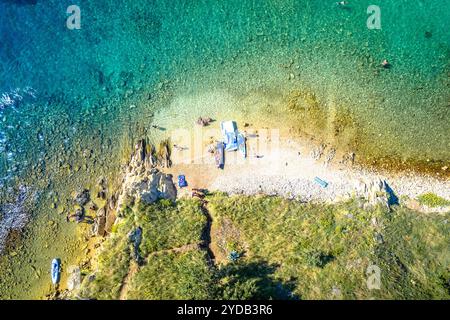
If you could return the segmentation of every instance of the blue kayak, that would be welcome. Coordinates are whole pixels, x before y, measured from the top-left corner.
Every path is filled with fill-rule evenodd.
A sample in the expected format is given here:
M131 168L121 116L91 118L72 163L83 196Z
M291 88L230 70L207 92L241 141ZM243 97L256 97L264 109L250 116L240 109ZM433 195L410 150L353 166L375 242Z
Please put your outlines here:
M329 185L328 184L327 182L323 180L318 177L316 177L315 176L314 181L323 188L325 188Z
M60 259L58 258L56 258L52 260L51 269L52 283L56 285L57 284L58 284L60 280L61 264Z
M218 142L214 153L215 161L217 168L222 169L224 168L225 159L224 156L224 143L222 142Z

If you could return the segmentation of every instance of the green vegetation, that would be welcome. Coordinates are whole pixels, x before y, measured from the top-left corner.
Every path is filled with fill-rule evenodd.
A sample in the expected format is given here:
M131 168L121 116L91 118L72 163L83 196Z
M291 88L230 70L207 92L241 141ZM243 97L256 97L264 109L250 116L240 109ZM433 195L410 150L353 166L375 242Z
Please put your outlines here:
M127 235L132 226L140 225L143 229L143 240L140 248L146 262L127 278L127 298L134 299L368 299L450 299L450 278L448 240L449 228L448 223L449 215L426 215L398 206L389 211L381 207L363 211L362 201L356 200L333 205L305 204L276 197L259 196L247 197L215 194L208 196L207 208L213 220L211 231L211 249L215 257L215 264L211 265L207 250L195 245L201 241L206 221L199 201L191 199L180 200L175 204L164 202L147 206L138 205L128 212L113 237L106 240L95 280L83 282L83 296L98 298L117 298L130 265L130 248L127 243ZM374 264L381 269L381 289L369 289L367 285L367 269ZM226 258L230 252L236 250L242 255L235 263Z
M156 204L148 205L138 204L132 208L126 207L121 213L123 217L113 228L113 233L105 242L98 259L98 269L93 280L89 281L89 277L85 277L80 295L100 299L118 299L123 280L128 273L130 267L132 246L128 239L128 235L133 228L140 226L143 230L142 241L140 246L141 256L146 257L152 253L162 250L179 247L187 244L200 242L202 232L207 218L201 213L199 201L195 200L181 201L175 204L169 201L163 200Z
M200 243L201 233L206 222L206 218L201 211L199 201L195 200L185 201L181 201L176 204L173 204L166 200L162 200L157 204L147 206L140 204L137 207L135 217L135 224L143 227L143 241L140 247L143 255L146 256L153 252L167 249L180 247L192 243Z
M358 200L335 205L322 205L302 204L274 197L234 197L214 196L210 201L210 211L216 220L230 219L240 230L241 241L248 249L242 262L255 263L263 262L276 267L269 278L283 284L288 290L292 289L292 295L304 299L330 299L334 298L365 299L373 298L386 299L427 299L431 298L448 299L450 294L448 287L450 254L448 250L448 215L427 216L398 206L391 213L379 207L369 211L363 211ZM369 265L377 265L381 270L381 290L369 290L366 284L366 271Z
M148 259L147 263L136 275L133 279L128 294L128 299L207 299L214 295L214 275L207 264L206 253L202 250L190 250L190 251L179 253L166 253L153 255Z
M433 193L427 193L423 194L418 197L418 201L422 204L431 207L435 207L446 206L450 205L450 201L443 198Z

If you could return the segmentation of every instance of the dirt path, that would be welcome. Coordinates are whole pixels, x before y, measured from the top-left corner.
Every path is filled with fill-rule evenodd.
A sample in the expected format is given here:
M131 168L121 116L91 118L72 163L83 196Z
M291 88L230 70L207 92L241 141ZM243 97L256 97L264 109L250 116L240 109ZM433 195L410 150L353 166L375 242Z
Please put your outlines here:
M213 267L215 263L215 254L213 250L214 246L212 245L211 236L211 231L213 220L209 211L207 207L207 201L202 201L201 209L206 218L206 223L202 232L201 241L197 243L192 243L188 244L178 247L151 252L144 260L144 265L148 263L149 258L160 254L177 253L183 253L191 250L200 249L206 250L207 254L208 264ZM130 282L132 278L136 273L139 269L139 265L135 262L131 261L127 275L124 278L120 289L119 298L121 300L126 300Z
M215 256L216 256L212 248L215 247L210 244L212 243L211 236L211 231L213 220L211 215L207 207L207 201L202 201L202 205L201 208L204 215L205 215L207 220L204 228L202 234L203 245L202 248L206 250L208 258L208 262L210 266L214 266L215 262Z
M139 269L139 268L138 264L133 261L131 261L128 273L127 274L123 280L122 284L120 289L119 300L126 300L129 287L129 283L132 278L134 275Z
M183 253L192 250L200 248L204 245L203 241L198 243L193 243L184 245L179 247L167 249L156 251L153 252L148 255L145 260L145 263L147 263L149 258L160 254L175 253Z

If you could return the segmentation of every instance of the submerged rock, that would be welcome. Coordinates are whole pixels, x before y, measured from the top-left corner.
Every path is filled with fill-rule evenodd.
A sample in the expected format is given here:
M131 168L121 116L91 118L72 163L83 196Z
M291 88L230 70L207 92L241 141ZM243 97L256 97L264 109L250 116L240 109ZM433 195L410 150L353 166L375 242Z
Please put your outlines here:
M77 192L74 198L74 202L79 205L82 206L86 205L90 200L90 194L89 190L85 189L81 191L79 191Z
M203 127L206 126L208 126L213 120L212 118L208 117L199 117L196 122L196 124L197 124Z

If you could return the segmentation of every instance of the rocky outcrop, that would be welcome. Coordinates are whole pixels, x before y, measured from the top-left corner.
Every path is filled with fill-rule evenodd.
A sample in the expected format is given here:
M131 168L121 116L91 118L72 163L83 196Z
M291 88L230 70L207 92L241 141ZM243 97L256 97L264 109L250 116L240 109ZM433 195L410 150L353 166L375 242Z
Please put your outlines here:
M120 191L113 194L108 198L105 179L101 178L98 183L98 187L103 194L100 198L107 199L106 204L96 212L91 231L91 236L98 236L102 237L111 232L113 226L122 209L126 206L139 202L143 202L149 204L161 199L166 199L175 200L177 196L177 190L174 184L172 175L161 172L155 166L162 161L156 159L154 147L146 144L145 140L140 140L136 145L130 161L126 167L125 165ZM77 193L75 200L76 203L82 203L89 199L89 193L85 190ZM162 154L168 155L167 151Z
M398 204L398 198L385 180L381 179L377 179L367 182L361 182L356 188L358 195L366 199L366 206L376 206L380 204L390 210L391 205Z
M117 208L120 209L125 204L141 201L149 204L161 199L168 199L175 200L177 195L177 191L173 181L172 175L164 173L155 168L155 163L153 153L151 152L152 148L148 148L144 140L140 140L136 146L132 157L125 173L122 184L122 190L117 199Z
M97 211L92 230L92 234L95 236L104 236L106 231L107 211L106 207L103 207Z

